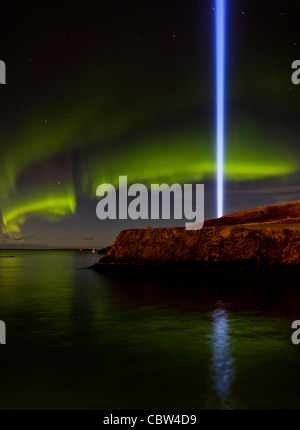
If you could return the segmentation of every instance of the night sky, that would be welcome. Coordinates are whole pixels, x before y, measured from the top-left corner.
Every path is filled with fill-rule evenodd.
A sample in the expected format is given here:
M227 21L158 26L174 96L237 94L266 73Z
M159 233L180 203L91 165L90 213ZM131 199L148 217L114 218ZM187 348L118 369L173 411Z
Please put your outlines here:
M216 217L215 93L214 2L209 0L75 1L1 1L0 57L7 65L7 85L0 85L0 173L1 247L76 247L95 248L111 244L121 229L148 226L184 225L177 221L100 221L96 216L96 187L106 182L116 185L120 175L127 175L129 182L154 183L205 183L205 218ZM292 62L300 58L300 0L228 0L226 89L225 213L252 207L300 199L299 86L291 84Z

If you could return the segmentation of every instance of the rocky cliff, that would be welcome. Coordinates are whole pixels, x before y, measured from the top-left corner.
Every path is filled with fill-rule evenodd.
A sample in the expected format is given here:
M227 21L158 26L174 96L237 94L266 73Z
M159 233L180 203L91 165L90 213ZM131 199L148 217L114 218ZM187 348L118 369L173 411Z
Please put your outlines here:
M300 259L300 201L284 204L257 208L233 213L220 218L206 221L202 230L187 230L183 228L154 228L123 230L118 236L114 244L107 254L95 267L99 269L110 266L168 266L185 267L206 265L213 266L220 264L252 263L262 265L294 265L299 263Z

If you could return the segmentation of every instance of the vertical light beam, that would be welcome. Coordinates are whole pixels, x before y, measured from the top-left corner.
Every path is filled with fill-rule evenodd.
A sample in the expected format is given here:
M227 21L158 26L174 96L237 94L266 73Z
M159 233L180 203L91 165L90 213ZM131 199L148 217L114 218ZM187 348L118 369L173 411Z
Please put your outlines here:
M215 24L216 74L216 136L217 158L217 216L220 217L223 215L223 196L224 192L223 185L223 177L224 139L224 122L225 90L225 49L226 17L226 0L215 0L215 11L216 15Z

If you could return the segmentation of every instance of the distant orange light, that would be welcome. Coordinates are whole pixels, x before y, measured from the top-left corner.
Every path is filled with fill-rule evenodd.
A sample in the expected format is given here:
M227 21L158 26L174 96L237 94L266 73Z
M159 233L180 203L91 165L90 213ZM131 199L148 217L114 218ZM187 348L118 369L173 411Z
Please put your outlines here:
M95 253L95 250L93 248L92 253Z
M82 249L79 250L82 251Z

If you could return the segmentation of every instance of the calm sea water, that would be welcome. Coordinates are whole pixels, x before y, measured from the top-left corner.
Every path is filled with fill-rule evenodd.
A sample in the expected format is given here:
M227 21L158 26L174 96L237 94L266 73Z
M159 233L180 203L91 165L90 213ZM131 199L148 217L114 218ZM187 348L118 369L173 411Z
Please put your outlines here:
M247 280L229 286L226 279L217 282L203 279L200 272L198 278L163 278L159 275L105 275L83 268L96 262L100 256L70 251L0 251L0 317L7 325L7 345L0 345L1 382L0 387L0 409L20 408L25 409L166 409L292 409L300 407L300 347L291 343L291 322L300 318L300 302L299 285L271 280L263 284Z

